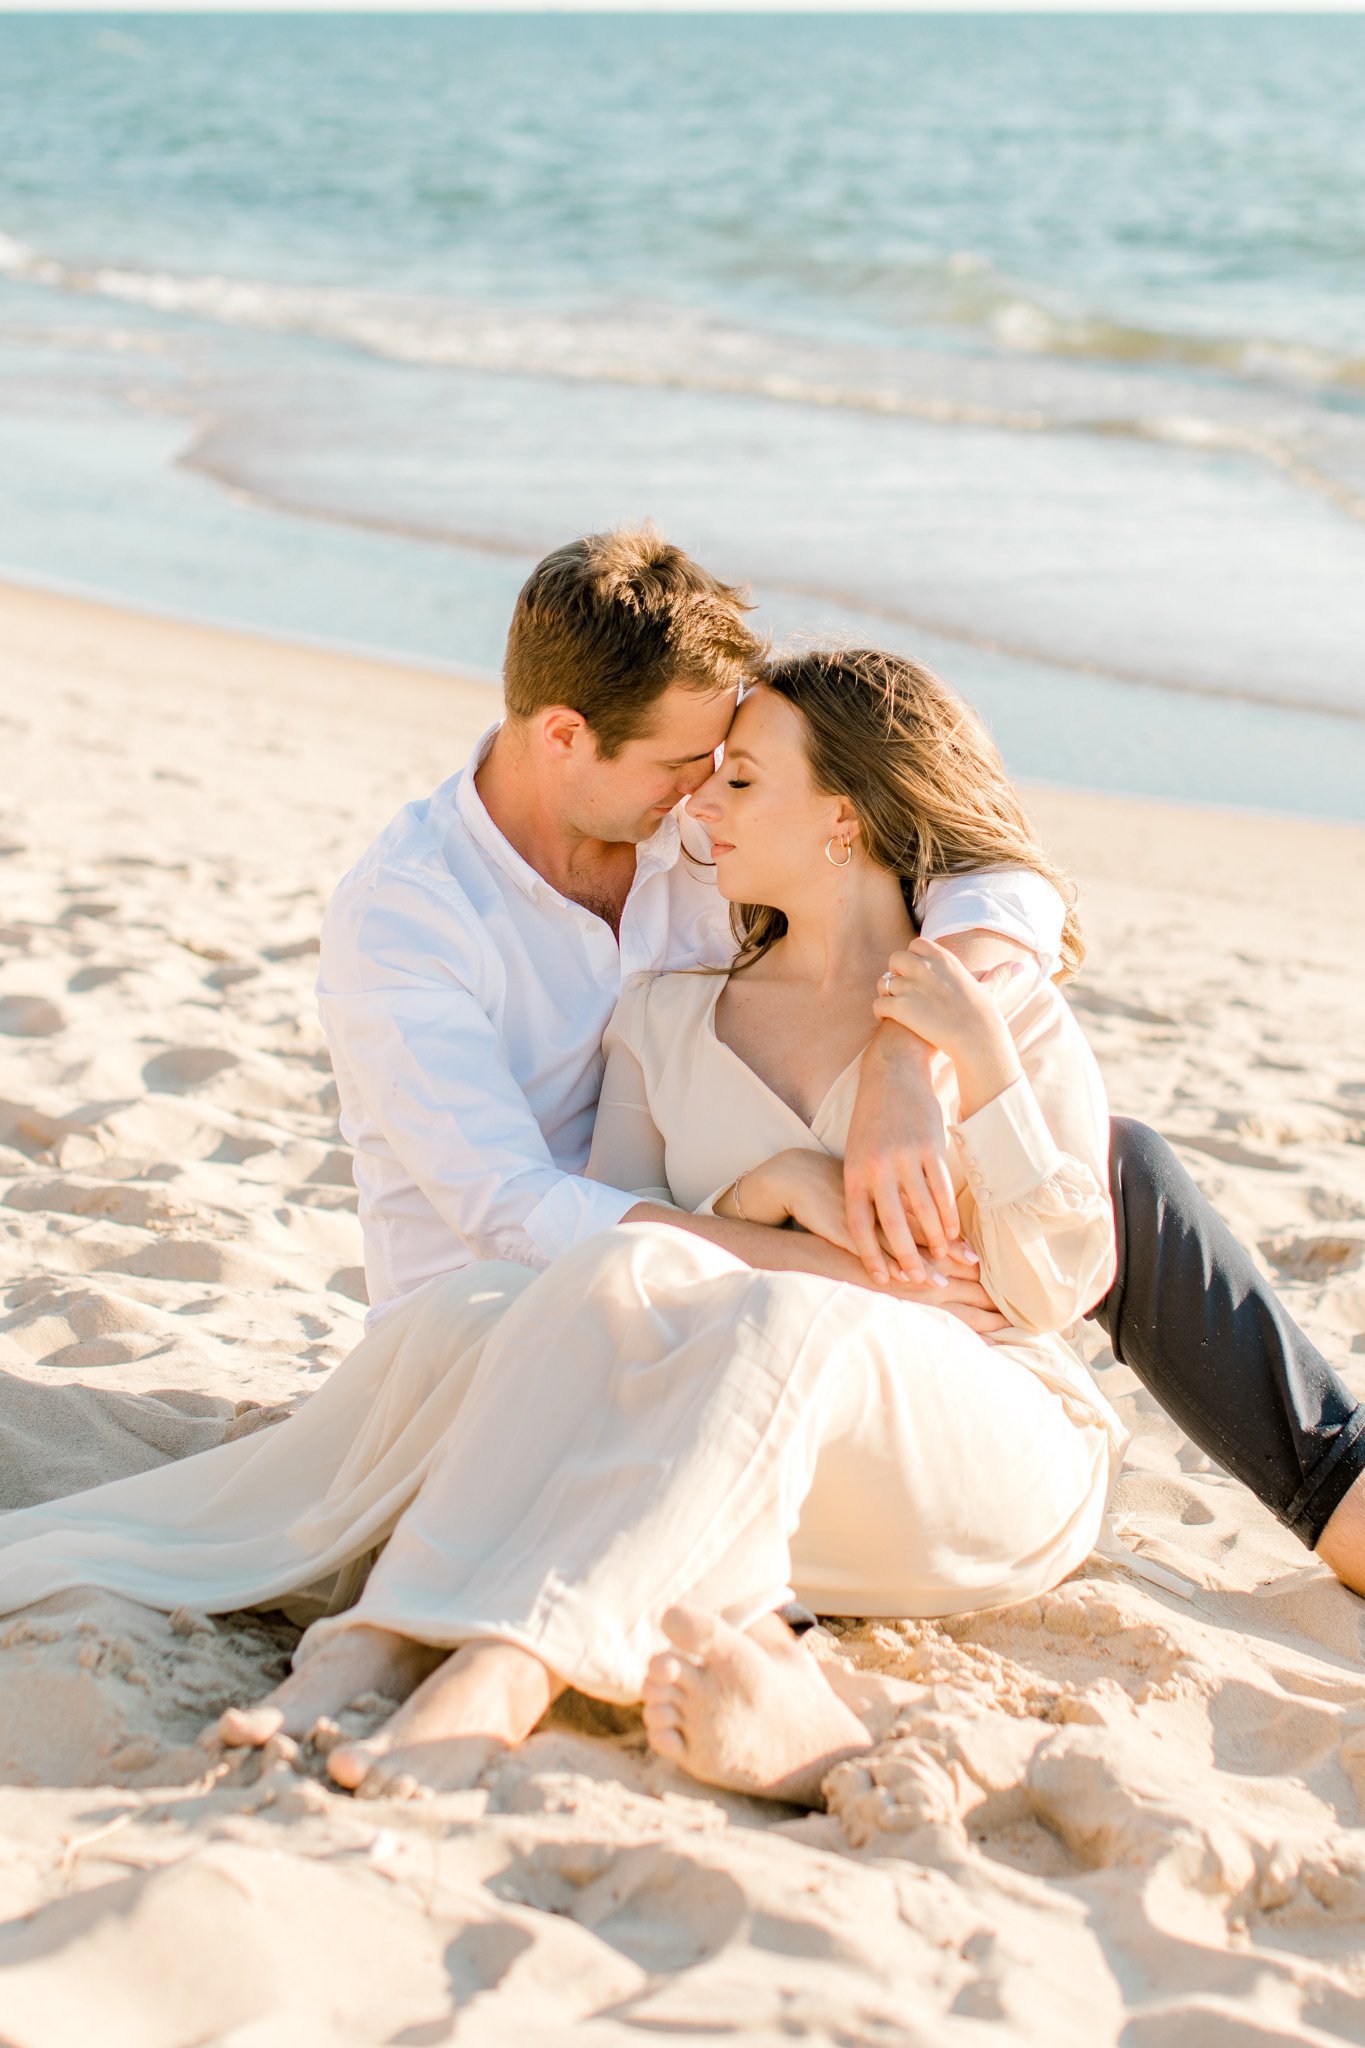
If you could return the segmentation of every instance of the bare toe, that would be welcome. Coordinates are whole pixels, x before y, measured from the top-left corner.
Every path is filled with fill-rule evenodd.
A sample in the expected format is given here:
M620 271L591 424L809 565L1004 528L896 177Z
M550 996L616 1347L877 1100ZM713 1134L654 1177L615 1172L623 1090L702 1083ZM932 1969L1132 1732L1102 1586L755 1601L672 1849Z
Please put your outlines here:
M206 1733L207 1745L233 1748L262 1746L285 1729L285 1714L280 1708L263 1703L253 1707L235 1707L227 1709Z
M370 1774L379 1768L378 1756L368 1743L332 1740L324 1750L328 1775L343 1789L355 1791L361 1786Z
M669 1640L688 1658L703 1657L713 1653L726 1634L735 1635L720 1618L701 1609L680 1603L666 1610L662 1617L661 1625Z
M809 1805L820 1803L822 1777L843 1757L867 1750L871 1739L859 1716L834 1692L815 1660L790 1637L742 1634L719 1617L693 1608L674 1608L663 1616L664 1629L683 1655L676 1684L669 1690L677 1709L666 1717L662 1692L646 1722L652 1746L701 1781L750 1795Z
M654 1698L648 1698L643 1702L642 1716L648 1743L655 1753L671 1761L680 1762L684 1758L685 1746L681 1730L681 1699L677 1692L671 1689Z
M654 1693L666 1690L676 1685L682 1670L682 1661L671 1653L660 1653L651 1658L647 1667L642 1696L647 1699Z

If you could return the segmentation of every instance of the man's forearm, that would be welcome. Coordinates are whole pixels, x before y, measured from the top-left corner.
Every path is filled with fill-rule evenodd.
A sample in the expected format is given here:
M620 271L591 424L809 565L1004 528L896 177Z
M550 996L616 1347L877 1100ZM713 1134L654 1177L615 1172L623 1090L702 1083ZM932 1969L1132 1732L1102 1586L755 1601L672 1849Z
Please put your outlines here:
M874 1288L860 1259L812 1232L785 1229L710 1215L702 1215L642 1201L623 1218L623 1222L665 1222L706 1239L754 1269L806 1273L950 1313L984 1335L1003 1330L1006 1322L975 1276L950 1272L916 1287L892 1284L884 1288Z
M663 1222L702 1237L757 1270L806 1272L841 1281L867 1281L860 1263L844 1250L806 1231L787 1229L710 1214L704 1215L643 1201L627 1213L622 1222Z

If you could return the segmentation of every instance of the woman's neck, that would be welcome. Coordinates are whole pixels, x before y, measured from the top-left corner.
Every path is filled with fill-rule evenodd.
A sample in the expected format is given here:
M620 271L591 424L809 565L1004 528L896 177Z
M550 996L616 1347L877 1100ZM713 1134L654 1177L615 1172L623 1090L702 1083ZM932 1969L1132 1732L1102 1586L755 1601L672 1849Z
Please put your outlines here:
M821 892L819 901L808 896L800 905L786 909L788 931L767 953L775 972L817 988L842 988L874 978L883 970L890 953L910 943L915 931L897 878L879 869L871 870L860 862L860 874Z

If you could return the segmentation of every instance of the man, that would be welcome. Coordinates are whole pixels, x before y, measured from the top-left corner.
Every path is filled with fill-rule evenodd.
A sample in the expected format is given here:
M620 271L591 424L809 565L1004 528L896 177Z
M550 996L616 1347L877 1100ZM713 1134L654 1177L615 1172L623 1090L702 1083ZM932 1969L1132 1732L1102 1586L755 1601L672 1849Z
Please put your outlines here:
M774 1238L737 1219L679 1217L584 1177L601 1071L600 1039L625 978L639 971L726 961L732 952L727 913L677 807L710 773L742 688L759 674L760 650L745 623L743 598L648 529L588 537L556 550L537 567L519 597L507 642L505 720L482 739L468 768L398 816L340 885L324 924L318 998L336 1069L343 1131L355 1149L372 1321L437 1275L486 1257L539 1266L617 1222L662 1215L745 1256L845 1278L866 1277L851 1253L797 1232ZM1155 1133L1121 1120L1114 1125L1113 1184L1120 1248L1118 1279L1095 1313L1114 1346L1193 1437L1254 1490L1352 1586L1365 1582L1365 1412L1288 1319L1263 1280ZM866 1268L987 1330L1002 1326L959 1242L941 1117L908 1034L883 1025L864 1060L845 1173L850 1222ZM951 944L977 973L990 974L1027 951L1052 973L1062 920L1061 900L1042 878L1019 869L936 880L918 909L925 935ZM713 1644L683 1644L699 1671ZM388 1690L393 1672L367 1675Z

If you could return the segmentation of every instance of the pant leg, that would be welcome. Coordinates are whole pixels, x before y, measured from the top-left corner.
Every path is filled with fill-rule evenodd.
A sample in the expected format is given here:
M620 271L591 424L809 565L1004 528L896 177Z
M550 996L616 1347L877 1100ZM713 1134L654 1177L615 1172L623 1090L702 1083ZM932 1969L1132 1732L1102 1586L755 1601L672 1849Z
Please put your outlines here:
M1139 1122L1117 1117L1111 1124L1111 1184L1118 1234L1118 1272L1113 1288L1090 1314L1106 1332L1117 1359L1130 1367L1194 1442L1251 1489L1308 1547L1314 1546L1335 1509L1365 1465L1365 1405L1358 1402L1288 1314L1269 1284L1160 1136Z

